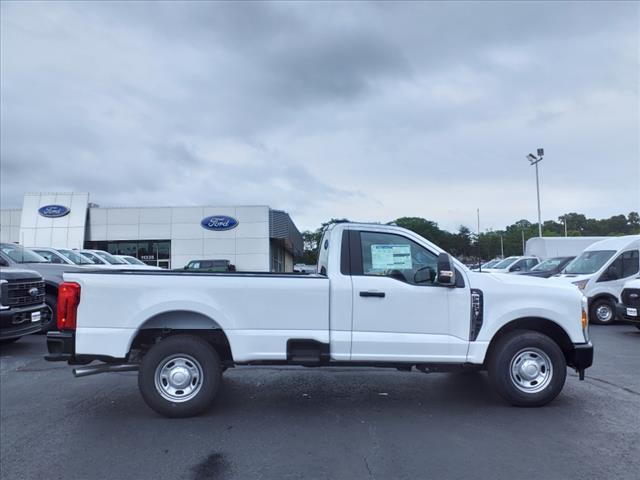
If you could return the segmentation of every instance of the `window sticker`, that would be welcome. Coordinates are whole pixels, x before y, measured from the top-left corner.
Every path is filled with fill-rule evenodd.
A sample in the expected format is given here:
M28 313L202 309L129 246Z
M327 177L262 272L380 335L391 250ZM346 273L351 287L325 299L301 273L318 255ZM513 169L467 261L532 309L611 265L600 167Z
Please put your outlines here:
M379 245L371 245L372 269L375 270L412 269L411 246L406 244L402 245L383 244Z

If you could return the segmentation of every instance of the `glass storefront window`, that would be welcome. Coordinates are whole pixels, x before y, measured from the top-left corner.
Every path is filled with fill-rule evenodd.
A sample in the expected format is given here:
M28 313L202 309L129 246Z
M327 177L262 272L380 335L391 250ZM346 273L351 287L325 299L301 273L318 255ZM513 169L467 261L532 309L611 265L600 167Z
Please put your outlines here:
M139 241L89 241L85 242L85 248L90 249L104 250L114 255L128 255L136 258L151 266L158 266L170 268L171 240L141 240Z

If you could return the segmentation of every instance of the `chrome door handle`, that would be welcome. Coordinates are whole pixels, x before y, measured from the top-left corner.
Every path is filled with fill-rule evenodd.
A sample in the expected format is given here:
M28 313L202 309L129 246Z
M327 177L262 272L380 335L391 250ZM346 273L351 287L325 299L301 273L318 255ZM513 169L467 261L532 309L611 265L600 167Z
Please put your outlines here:
M362 297L377 297L382 298L386 297L384 292L374 291L362 291L358 294Z

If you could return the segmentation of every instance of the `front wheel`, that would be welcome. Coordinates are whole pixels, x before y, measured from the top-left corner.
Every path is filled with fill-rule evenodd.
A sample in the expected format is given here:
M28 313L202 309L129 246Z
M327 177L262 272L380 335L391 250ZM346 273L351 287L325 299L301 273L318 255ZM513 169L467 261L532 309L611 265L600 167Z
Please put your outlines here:
M611 324L615 319L615 306L613 302L609 299L603 298L594 301L590 308L590 320L595 324Z
M538 332L525 330L518 330L507 334L499 340L492 352L489 360L488 371L490 379L494 387L501 396L515 406L530 407L545 405L551 401L559 394L563 387L566 379L566 361L563 353L557 344L549 337Z
M164 339L154 345L143 358L139 369L138 382L143 399L154 411L169 417L187 417L197 415L209 407L216 396L221 380L221 363L218 355L210 344L198 337L190 335L176 335Z

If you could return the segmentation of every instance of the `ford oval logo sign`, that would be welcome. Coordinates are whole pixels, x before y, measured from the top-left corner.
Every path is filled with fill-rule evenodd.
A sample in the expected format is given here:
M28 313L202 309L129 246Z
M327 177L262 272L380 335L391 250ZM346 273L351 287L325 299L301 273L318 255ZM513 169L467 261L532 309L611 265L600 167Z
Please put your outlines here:
M62 217L70 213L70 209L64 206L60 205L48 205L42 207L38 209L38 213L43 217L52 218Z
M214 216L210 216L205 218L201 221L201 226L206 229L215 231L219 231L230 230L238 226L238 222L235 218L227 216L221 215Z

